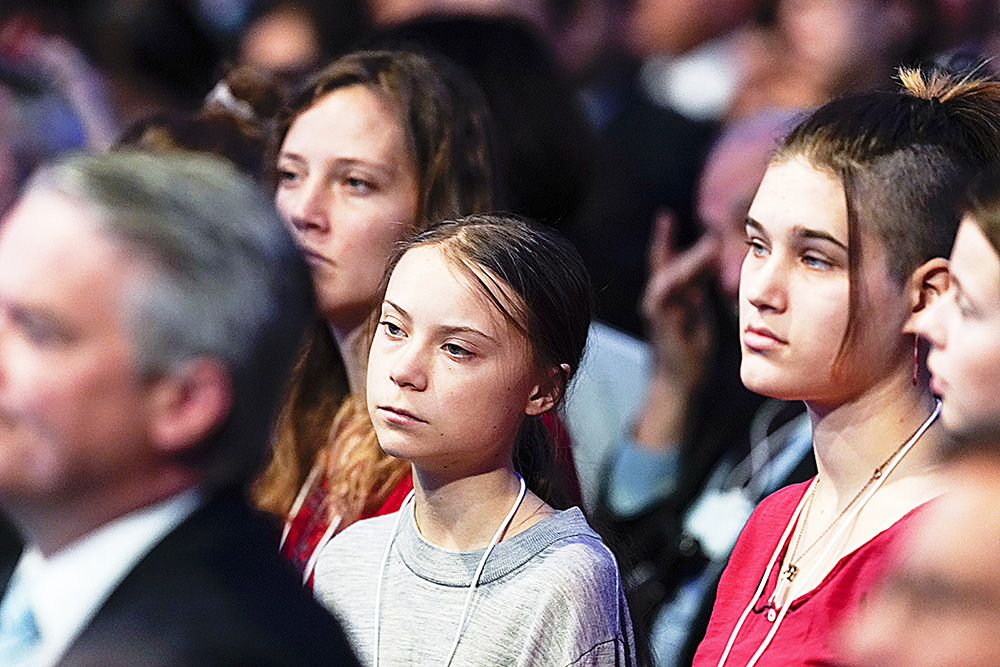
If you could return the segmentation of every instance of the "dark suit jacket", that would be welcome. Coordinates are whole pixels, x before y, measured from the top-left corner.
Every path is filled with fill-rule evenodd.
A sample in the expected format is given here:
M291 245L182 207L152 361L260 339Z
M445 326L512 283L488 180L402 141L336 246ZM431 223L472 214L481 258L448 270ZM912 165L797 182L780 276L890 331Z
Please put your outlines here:
M158 543L123 579L58 663L59 667L178 666L250 666L265 667L322 665L356 667L357 663L336 621L318 605L286 562L279 555L273 533L266 521L248 508L236 493L211 500Z

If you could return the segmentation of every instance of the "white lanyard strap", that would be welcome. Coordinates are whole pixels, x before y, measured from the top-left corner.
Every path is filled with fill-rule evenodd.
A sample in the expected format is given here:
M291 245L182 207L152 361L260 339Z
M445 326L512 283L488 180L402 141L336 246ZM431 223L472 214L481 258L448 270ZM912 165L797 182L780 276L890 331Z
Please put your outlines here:
M794 511L783 533L767 566L753 597L741 615L729 639L722 655L718 663L718 667L723 667L731 651L740 630L749 614L760 598L781 552L785 547L789 540L793 529L810 495L811 489L817 482L819 478L814 478Z
M445 662L446 667L450 664L457 650L469 613L473 596L489 556L509 526L526 493L526 483L521 475L517 474L520 484L519 492L507 515L496 531L486 549L475 572L467 593L455 637ZM380 567L376 588L375 605L375 617L373 643L373 667L379 667L379 638L381 597L383 581L393 542L398 530L401 518L407 505L414 498L414 490L411 490L398 513L393 525Z

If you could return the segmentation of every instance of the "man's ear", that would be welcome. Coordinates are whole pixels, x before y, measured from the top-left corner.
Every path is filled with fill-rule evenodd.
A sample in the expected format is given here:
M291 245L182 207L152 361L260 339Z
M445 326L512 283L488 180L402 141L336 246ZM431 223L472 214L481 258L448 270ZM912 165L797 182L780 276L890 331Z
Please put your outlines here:
M920 315L938 298L946 292L950 283L949 263L947 259L940 257L935 257L919 266L913 273L908 284L908 289L910 293L911 313L904 326L903 333L915 333L915 324Z
M185 361L156 379L152 392L152 436L156 447L164 454L178 454L200 445L219 427L229 414L232 404L232 382L229 370L218 360L207 357L197 357Z
M566 364L560 364L559 366L550 368L541 382L533 388L531 395L525 409L525 413L531 416L539 415L548 411L557 404L565 389L570 373L570 367Z

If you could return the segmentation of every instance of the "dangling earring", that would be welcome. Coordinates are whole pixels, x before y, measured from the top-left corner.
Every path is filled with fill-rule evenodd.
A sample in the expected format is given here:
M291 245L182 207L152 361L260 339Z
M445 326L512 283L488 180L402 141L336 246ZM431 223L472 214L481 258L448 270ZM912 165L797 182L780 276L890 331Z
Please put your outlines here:
M914 335L913 367L913 371L911 380L913 385L916 385L918 381L919 361L919 342L920 338L919 335Z

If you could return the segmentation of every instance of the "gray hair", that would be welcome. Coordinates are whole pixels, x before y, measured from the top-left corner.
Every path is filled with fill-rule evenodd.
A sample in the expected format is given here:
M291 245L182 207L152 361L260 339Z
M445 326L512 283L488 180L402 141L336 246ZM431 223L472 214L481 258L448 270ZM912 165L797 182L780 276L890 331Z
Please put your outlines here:
M169 372L174 366L199 355L216 358L230 370L233 384L233 407L220 432L193 452L190 463L205 466L209 482L218 486L249 481L265 453L274 416L306 328L315 315L309 272L291 236L269 200L254 183L221 159L204 156L123 151L110 153L75 155L40 169L28 189L54 192L74 199L93 213L96 228L147 262L154 272L132 288L123 307L133 338L139 372L153 376Z

